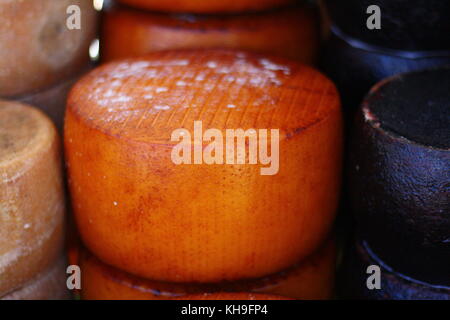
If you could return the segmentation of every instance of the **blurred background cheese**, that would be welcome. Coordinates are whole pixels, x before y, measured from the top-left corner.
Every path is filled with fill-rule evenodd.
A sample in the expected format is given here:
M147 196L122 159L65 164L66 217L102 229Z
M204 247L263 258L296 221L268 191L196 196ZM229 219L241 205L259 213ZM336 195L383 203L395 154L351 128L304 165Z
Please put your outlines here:
M283 270L314 252L327 237L333 223L339 194L341 167L342 128L339 98L334 85L325 77L313 69L287 60L241 52L221 50L162 51L144 57L104 65L91 72L75 85L69 96L65 127L65 145L73 208L81 236L88 248L103 261L130 273L155 280L181 282L213 282L260 277ZM232 129L267 128L280 130L280 169L275 176L263 176L260 172L261 165L175 165L171 159L172 146L176 143L170 141L172 131L182 127L192 132L194 120L202 120L204 128Z
M80 0L35 0L31 1L17 0L0 1L0 20L2 24L0 31L0 47L3 48L0 53L0 96L7 97L15 97L32 93L54 85L67 78L73 76L89 63L89 47L96 34L96 13L92 5L92 1ZM67 20L69 16L66 9L71 5L78 5L81 11L81 29L70 30L67 26Z
M217 0L163 0L165 1L157 0L119 0L119 2L140 8L145 9L164 12L179 12L186 13L184 12L197 13L232 13L264 10L276 8L285 5L290 4L295 2L295 0L241 0L237 1Z
M55 128L48 118L38 110L25 105L14 102L0 101L0 261L0 297L20 287L51 266L61 253L63 238L64 213L65 209L61 168L61 158L59 141Z
M218 292L241 292L245 291L257 293L274 294L290 298L307 300L312 299L331 299L334 286L335 258L335 246L333 241L328 241L315 253L289 269L263 278L213 284L174 284L147 280L133 276L103 263L85 250L82 251L80 265L83 272L81 295L83 299L94 300L159 300L172 299L191 294Z
M318 52L320 33L318 12L315 7L304 3L295 6L259 13L250 13L235 15L204 15L182 14L178 15L141 11L121 6L115 6L105 12L102 28L102 61L109 61L113 59L132 57L155 51L174 49L228 48L243 49L264 53L270 53L295 59L311 65L315 60Z
M58 130L58 131L62 132L63 128L66 101L69 91L76 81L86 72L92 68L92 65L89 65L80 72L78 72L76 76L66 79L49 88L27 95L17 98L18 101L34 106L46 113L54 123Z

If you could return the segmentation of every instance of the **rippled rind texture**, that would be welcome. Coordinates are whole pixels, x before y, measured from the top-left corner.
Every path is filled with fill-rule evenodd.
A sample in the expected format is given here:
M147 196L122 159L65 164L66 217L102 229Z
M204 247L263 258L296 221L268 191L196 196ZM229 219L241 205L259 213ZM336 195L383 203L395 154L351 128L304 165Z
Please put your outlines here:
M53 125L42 113L30 107L16 103L2 101L0 105L0 259L0 296L16 289L34 277L54 262L62 249L64 217L65 207L61 171L61 164L59 140Z
M105 264L85 251L81 256L80 265L83 273L82 294L83 299L92 300L166 300L193 294L212 292L249 292L269 294L273 294L296 299L308 300L331 299L334 283L335 259L336 253L333 241L329 241L311 256L287 270L264 278L216 284L172 284L147 280L133 276Z
M0 51L0 96L7 97L14 97L35 92L54 85L58 82L74 75L89 62L89 47L95 36L97 15L92 5L92 1L84 0L7 0L0 3L0 19L2 26L0 33L0 47L8 49ZM74 22L72 18L74 11L66 12L71 5L77 5L81 12L80 29L70 30L67 26L67 21Z
M237 52L215 50L155 53L144 58L109 64L97 69L82 79L74 88L69 96L65 133L65 143L73 207L81 235L86 245L103 261L134 274L161 281L189 282L212 282L259 277L285 269L312 253L326 238L334 220L340 184L342 137L342 126L338 95L332 83L313 69L292 62ZM169 138L173 130L182 127L191 131L194 120L202 120L204 130L208 128L280 129L280 169L275 176L261 176L260 165L175 165L171 160L172 143Z
M197 15L169 15L150 12L146 12L120 7L110 10L105 13L102 31L102 61L109 61L120 58L128 58L156 51L175 49L227 48L250 50L256 52L273 54L295 59L308 64L313 64L316 60L319 44L319 24L317 11L308 6L301 6L255 14L209 16Z

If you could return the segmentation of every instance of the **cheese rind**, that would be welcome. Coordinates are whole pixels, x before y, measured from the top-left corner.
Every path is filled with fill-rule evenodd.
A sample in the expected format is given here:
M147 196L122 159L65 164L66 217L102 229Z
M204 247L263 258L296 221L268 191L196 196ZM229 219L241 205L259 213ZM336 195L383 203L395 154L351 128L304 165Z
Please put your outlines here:
M90 300L164 300L175 299L195 294L225 292L248 292L282 296L295 299L306 300L320 300L332 298L334 280L336 249L333 241L328 241L320 249L308 258L285 271L262 278L215 284L170 284L143 279L131 275L103 263L85 250L81 250L79 265L83 273L81 294L83 299Z
M65 204L61 171L61 164L59 140L55 128L49 119L39 111L28 106L14 102L0 101L0 235L0 296L14 290L33 278L52 263L60 253L62 248Z
M62 300L69 299L70 295L66 285L66 267L67 265L65 257L60 257L58 261L51 266L45 271L34 279L27 283L22 287L13 292L6 295L7 296L0 297L0 300Z
M163 1L157 0L120 0L118 1L128 5L153 11L191 13L225 13L253 11L259 11L284 6L295 2L292 0L243 0L237 1L215 0L167 0Z
M311 7L303 5L275 11L237 15L214 16L192 15L169 15L139 11L122 7L115 8L105 12L102 29L102 60L105 61L142 55L150 52L174 49L223 48L250 50L256 52L278 55L299 60L304 63L311 64L316 60L319 44L319 25L317 12Z
M236 293L224 293L204 294L192 295L183 297L177 300L293 300L288 298L274 295L260 294L251 293L243 292Z
M450 109L448 108L450 80L450 67L442 67L397 75L382 81L376 85L366 97L355 119L354 136L351 143L348 174L350 205L358 223L359 233L383 261L396 270L413 278L429 283L450 286L450 210L449 192L450 166Z
M76 81L80 78L82 74L93 68L89 66L84 68L84 72L79 73L75 76L60 82L53 86L32 94L23 96L16 98L20 102L34 106L45 112L55 124L59 132L63 132L64 117L67 97L70 90Z
M379 258L369 245L365 241L357 240L352 249L348 254L344 261L344 265L342 269L342 281L340 290L340 294L343 298L350 299L379 300L450 300L450 287L443 284L439 285L430 284L411 277L400 272L394 269L384 261ZM375 274L377 265L381 274L380 281L380 289L369 289L367 285L368 266L372 266L372 274Z
M339 100L335 87L328 79L313 69L287 60L241 52L218 50L176 51L156 53L144 57L105 65L93 71L76 84L69 96L65 130L65 143L73 207L81 236L90 250L103 261L136 275L162 281L187 282L213 282L260 277L282 270L311 254L327 237L334 219L340 184L342 137L342 125ZM177 143L171 141L171 132L182 127L193 133L194 120L202 120L204 129L213 128L225 133L227 129L279 129L280 172L272 176L261 175L262 165L210 165L206 164L176 165L171 158L172 149Z
M81 0L38 0L30 1L1 1L0 6L0 21L2 21L2 27L0 31L0 47L9 49L0 51L0 96L7 97L13 97L34 92L53 85L62 79L70 77L77 73L79 69L84 67L89 62L89 47L95 36L96 28L96 14L91 1ZM80 29L68 29L69 22L77 23L77 10L70 6L77 6L80 10Z

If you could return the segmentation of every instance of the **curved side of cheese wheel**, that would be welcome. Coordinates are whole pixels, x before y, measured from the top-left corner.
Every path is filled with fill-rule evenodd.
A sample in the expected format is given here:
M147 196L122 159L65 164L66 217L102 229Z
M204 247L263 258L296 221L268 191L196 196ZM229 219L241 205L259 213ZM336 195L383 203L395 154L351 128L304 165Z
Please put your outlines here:
M313 69L287 60L240 52L220 50L155 52L145 57L104 65L90 73L74 86L69 97L66 115L65 142L73 208L81 236L88 248L103 261L136 275L162 281L189 282L214 282L264 276L284 269L314 252L327 237L334 219L339 191L341 170L342 124L339 99L334 85L325 77ZM195 120L204 121L204 129L215 128L226 135L226 129L279 129L279 171L271 176L261 175L262 163L241 165L174 165L171 155L176 142L170 141L172 132L181 127L192 133Z
M319 44L319 24L317 11L308 6L298 6L271 12L248 14L233 16L178 16L139 11L122 7L115 8L105 13L102 35L102 60L107 62L116 59L137 56L152 52L172 49L225 48L248 50L256 52L273 54L295 59L308 64L314 63L317 55Z
M327 243L315 253L301 262L285 271L263 278L216 284L172 284L147 280L133 276L103 263L85 250L81 250L81 259L79 263L83 274L81 295L85 300L168 300L195 294L223 292L250 292L288 297L295 299L308 300L331 299L333 291L336 253L334 241L327 241Z
M93 67L89 67L84 69L84 72L78 74L78 76L67 79L51 87L36 93L17 98L17 101L34 106L45 112L53 121L60 133L63 129L64 117L67 97L71 88L80 77L83 74Z
M62 257L47 270L29 282L19 289L3 297L0 297L0 300L62 300L69 299L71 293L67 290L66 283L66 267L67 265L65 257Z
M427 57L411 59L381 52L372 51L360 49L352 46L333 33L327 41L321 54L320 64L322 69L335 83L341 93L343 106L348 109L348 115L349 121L353 120L355 112L361 103L364 97L377 82L385 78L401 73L447 65L450 63L450 55L444 56Z
M387 0L351 0L347 1L331 0L326 0L330 14L334 22L346 33L362 41L389 48L403 50L449 50L450 46L447 40L450 33L450 4L448 1L434 0L399 0L395 1ZM380 8L381 16L381 29L373 30L366 27L366 22L371 15L367 13L367 9L372 5L376 5ZM416 23L420 21L423 23Z
M450 300L450 287L440 286L435 286L413 279L395 271L378 258L372 251L365 241L357 241L353 248L349 253L346 259L344 259L345 263L343 274L342 281L338 286L341 294L344 298L354 299L375 300ZM381 289L369 290L367 287L367 279L368 277L367 268L372 265L379 266L381 274Z
M257 294L253 293L239 292L237 293L223 293L205 294L191 295L176 299L178 300L294 300L289 298L273 295Z
M79 0L62 0L58 1L48 0L22 1L9 1L1 1L0 8L0 20L4 27L0 31L0 46L9 50L3 50L0 54L0 96L9 97L27 94L50 87L61 80L71 77L75 74L89 62L89 47L96 34L96 13L92 6L91 1ZM69 30L67 23L72 21L71 15L66 12L71 5L76 5L81 9L80 29Z
M63 231L65 207L63 186L61 172L61 158L59 141L55 128L49 119L38 110L19 103L1 101L0 107L0 235L0 294L4 295L22 285L47 268L61 252L63 243Z
M243 0L237 1L215 0L167 0L163 1L157 0L119 0L119 2L135 7L157 11L167 12L190 13L231 13L266 10L268 9L275 8L294 3L294 0Z
M450 137L448 133L450 126L450 110L448 106L450 81L450 67L444 67L398 75L383 81L374 87L364 101L357 117L348 173L349 177L351 206L358 221L361 235L382 260L400 272L426 282L450 285L450 204L449 197Z

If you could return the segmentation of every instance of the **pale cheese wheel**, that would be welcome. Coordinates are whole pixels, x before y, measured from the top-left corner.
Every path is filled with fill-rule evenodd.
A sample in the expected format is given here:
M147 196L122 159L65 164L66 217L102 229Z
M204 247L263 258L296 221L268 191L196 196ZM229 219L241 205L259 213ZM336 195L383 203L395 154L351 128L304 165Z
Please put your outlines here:
M82 75L93 67L90 65L83 69L84 71L73 77L63 80L51 87L35 93L17 98L18 101L34 106L45 112L54 123L59 131L62 132L63 128L64 118L67 96L71 88L74 84Z
M0 4L0 20L2 26L0 30L0 45L2 49L0 53L0 96L11 97L26 94L51 86L61 80L73 76L89 62L89 47L96 34L96 21L97 15L90 0L2 0Z
M15 102L0 101L0 296L16 289L36 276L54 262L62 250L64 217L65 208L61 166L60 142L53 124L43 113L31 107Z
M67 262L65 257L60 257L50 268L27 283L22 287L13 292L8 294L4 297L0 297L0 300L65 300L70 298L70 294L66 284L66 272Z

